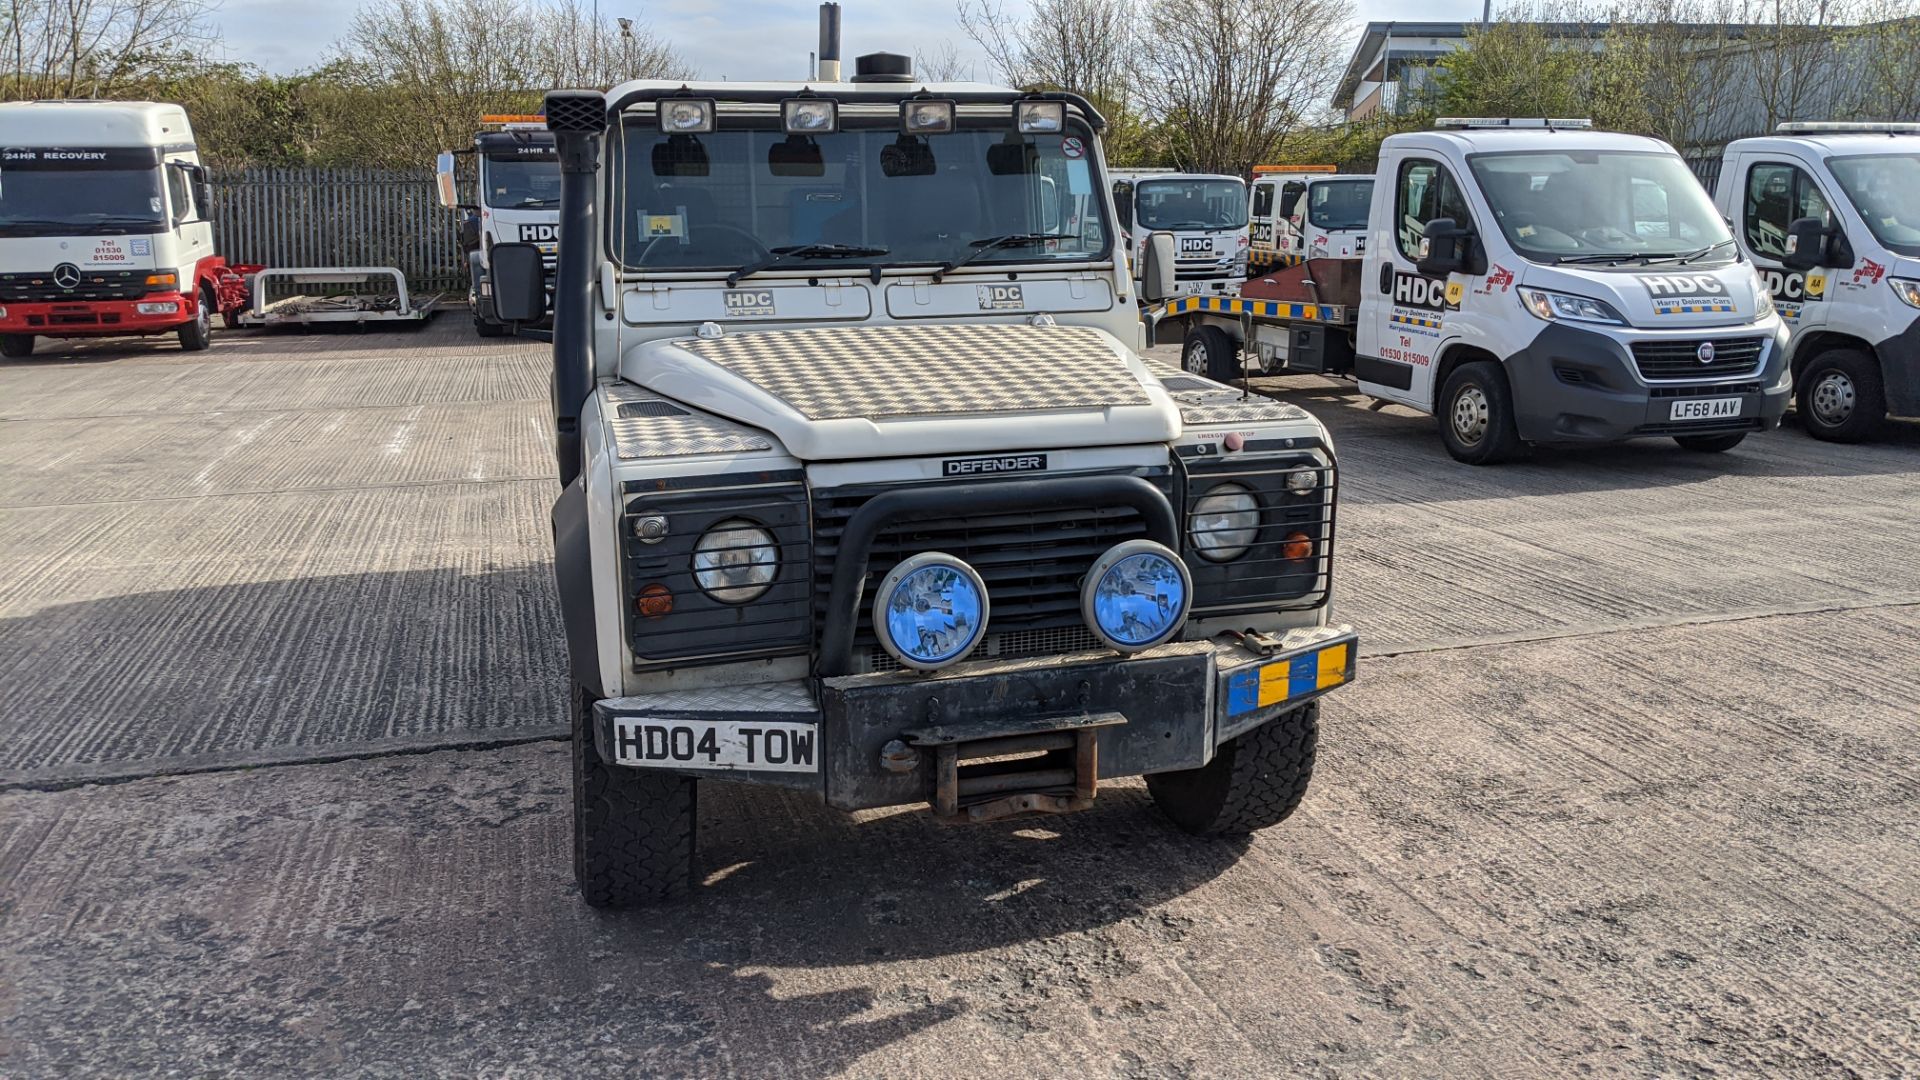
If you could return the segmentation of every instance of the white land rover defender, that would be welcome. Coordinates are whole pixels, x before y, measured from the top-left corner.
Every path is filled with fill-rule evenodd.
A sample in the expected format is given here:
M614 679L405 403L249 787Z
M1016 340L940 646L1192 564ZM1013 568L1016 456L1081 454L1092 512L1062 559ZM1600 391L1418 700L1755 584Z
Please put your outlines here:
M921 803L960 821L1088 808L1100 778L1143 774L1154 799L1179 826L1198 834L1243 833L1284 820L1302 799L1315 757L1318 696L1352 679L1357 636L1329 619L1336 462L1324 427L1306 412L1138 358L1139 322L1099 151L1102 117L1077 95L914 81L904 56L862 56L851 81L807 84L631 82L607 91L555 91L545 101L563 175L553 381L561 493L554 507L555 564L572 669L576 874L586 902L602 907L649 903L691 881L697 785L713 779L782 786L844 810ZM510 322L539 316L540 251L506 242L494 246L495 303ZM1151 292L1170 295L1175 257L1163 241L1152 254Z

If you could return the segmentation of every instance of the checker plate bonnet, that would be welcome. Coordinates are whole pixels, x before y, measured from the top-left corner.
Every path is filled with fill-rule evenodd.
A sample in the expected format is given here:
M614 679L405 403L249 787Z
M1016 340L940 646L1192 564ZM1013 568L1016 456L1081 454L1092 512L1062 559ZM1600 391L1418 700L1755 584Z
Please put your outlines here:
M728 332L722 337L647 340L622 355L621 376L675 401L768 433L788 452L807 461L1167 442L1180 435L1180 412L1165 390L1112 336L1096 328L1062 326L951 325L880 325Z
M1149 405L1148 393L1099 332L1088 328L974 325L845 327L763 332L682 341L682 348L763 388L809 419L883 418Z

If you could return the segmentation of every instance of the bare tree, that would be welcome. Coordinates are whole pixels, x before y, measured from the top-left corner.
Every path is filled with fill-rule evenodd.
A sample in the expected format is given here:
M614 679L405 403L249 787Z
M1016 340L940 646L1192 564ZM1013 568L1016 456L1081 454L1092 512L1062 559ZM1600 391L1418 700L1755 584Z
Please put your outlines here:
M3 33L8 64L5 91L8 98L120 96L135 85L193 70L219 39L211 18L214 5L207 0L7 0Z
M1150 73L1141 86L1140 99L1158 124L1169 156L1181 167L1241 174L1273 153L1287 134L1301 127L1320 107L1339 70L1351 8L1345 0L1302 0L1279 4L1266 0L1157 0L1147 17L1149 48L1139 51Z
M958 15L962 30L979 46L997 75L1009 85L1067 90L1085 95L1104 108L1124 108L1129 104L1130 76L1138 59L1138 16L1133 0L1037 0L1025 20L1009 15L1001 0L960 0Z
M915 57L915 72L920 79L933 82L973 81L974 77L974 63L963 58L952 41L947 40L931 50L917 51Z

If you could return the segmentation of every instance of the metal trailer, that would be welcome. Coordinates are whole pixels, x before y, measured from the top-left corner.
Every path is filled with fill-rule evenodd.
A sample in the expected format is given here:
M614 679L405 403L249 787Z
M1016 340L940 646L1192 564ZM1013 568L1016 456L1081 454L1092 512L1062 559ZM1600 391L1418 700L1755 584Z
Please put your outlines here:
M1189 372L1223 382L1247 375L1249 360L1255 373L1350 374L1353 368L1356 303L1316 300L1186 296L1171 299L1142 311L1150 344L1180 343L1182 368ZM1357 298L1357 288L1345 288L1346 278L1357 276L1357 262L1350 260L1311 260L1306 265L1318 268L1330 287L1323 289L1299 267L1290 275L1295 291L1311 297L1331 297L1345 302Z
M300 268L261 268L250 276L251 303L235 320L239 326L264 327L297 324L330 323L423 322L432 316L442 295L437 293L416 302L409 293L403 271L393 267L304 267ZM392 279L393 291L384 294L317 296L293 295L269 302L267 283L278 278L296 285L361 285L383 278Z

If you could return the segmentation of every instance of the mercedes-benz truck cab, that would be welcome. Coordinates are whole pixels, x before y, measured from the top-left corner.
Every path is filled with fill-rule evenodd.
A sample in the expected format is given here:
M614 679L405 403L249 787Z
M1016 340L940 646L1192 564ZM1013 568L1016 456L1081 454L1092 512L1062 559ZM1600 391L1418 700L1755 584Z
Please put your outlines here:
M152 102L32 101L0 104L0 351L11 358L32 355L37 339L176 333L184 350L207 349L214 313L239 308L244 287L215 253L210 191L186 112L178 105Z
M1146 247L1156 233L1172 234L1176 254L1175 279L1177 291L1184 295L1232 295L1247 275L1249 248L1247 188L1244 180L1232 176L1117 169L1112 175L1114 200L1136 279L1144 272Z
M1359 258L1365 254L1373 176L1335 174L1332 166L1256 166L1249 213L1251 245L1250 272L1255 276L1315 259Z
M1791 388L1785 365L1786 331L1765 288L1702 186L1670 145L1651 138L1593 131L1586 121L1441 120L1436 131L1393 135L1383 143L1361 286L1366 302L1357 326L1355 372L1363 392L1435 413L1450 453L1468 462L1498 461L1528 443L1592 443L1667 435L1689 450L1721 451L1778 424Z
M1775 135L1734 141L1725 150L1717 188L1719 209L1733 222L1740 247L1759 268L1790 330L1789 359L1797 390L1797 416L1808 435L1844 443L1871 438L1889 416L1920 417L1920 123L1795 122L1781 125Z
M538 115L491 115L480 118L490 128L475 134L471 148L441 153L436 165L441 204L460 210L459 243L468 268L470 305L476 332L485 337L503 336L511 328L494 313L490 272L492 246L504 242L528 242L539 248L550 277L557 249L560 176L553 135ZM471 154L475 199L464 203L458 198L455 157Z

